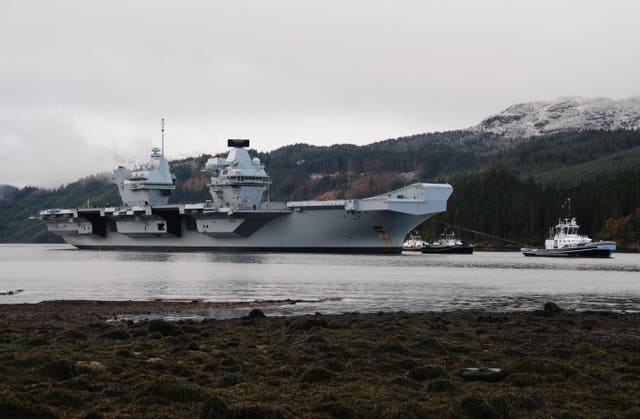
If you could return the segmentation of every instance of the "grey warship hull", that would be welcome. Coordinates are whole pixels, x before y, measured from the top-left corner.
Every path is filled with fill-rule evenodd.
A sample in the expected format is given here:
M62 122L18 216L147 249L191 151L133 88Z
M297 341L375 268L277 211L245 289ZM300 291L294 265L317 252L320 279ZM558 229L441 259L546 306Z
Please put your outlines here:
M303 201L280 203L264 203L252 210L233 211L227 208L213 208L208 204L171 204L122 208L82 208L41 211L39 218L46 223L49 231L62 235L66 242L81 249L177 251L287 252L400 253L406 234L429 217L446 210L446 202L452 191L451 185L417 183L389 193L359 200Z

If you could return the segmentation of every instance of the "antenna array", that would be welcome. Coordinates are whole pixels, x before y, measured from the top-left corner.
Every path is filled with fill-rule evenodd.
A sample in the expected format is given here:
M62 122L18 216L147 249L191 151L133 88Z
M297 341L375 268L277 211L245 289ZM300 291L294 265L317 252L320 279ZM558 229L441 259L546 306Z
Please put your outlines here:
M164 156L164 133L165 121L163 117L161 120L161 152L163 158Z

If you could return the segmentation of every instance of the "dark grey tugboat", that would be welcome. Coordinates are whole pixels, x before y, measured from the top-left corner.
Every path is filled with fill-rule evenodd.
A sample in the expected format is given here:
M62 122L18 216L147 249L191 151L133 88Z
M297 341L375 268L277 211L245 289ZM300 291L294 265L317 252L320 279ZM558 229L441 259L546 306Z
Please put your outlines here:
M473 245L464 243L456 238L453 231L448 230L441 234L440 240L430 244L425 244L422 248L420 252L430 254L473 254L474 247Z
M579 226L576 221L576 218L565 218L559 220L555 228L550 228L550 237L545 241L545 249L531 248L522 248L521 252L526 256L563 257L578 257L601 258L608 258L616 249L616 243L612 241L603 241L593 242L591 238L584 236L578 234Z

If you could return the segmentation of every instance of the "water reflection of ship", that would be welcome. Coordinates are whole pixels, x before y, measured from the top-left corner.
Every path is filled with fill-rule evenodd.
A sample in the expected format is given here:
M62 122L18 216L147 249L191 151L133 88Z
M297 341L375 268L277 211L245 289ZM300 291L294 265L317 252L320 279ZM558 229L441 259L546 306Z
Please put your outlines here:
M425 243L421 250L422 253L445 254L472 254L474 249L474 245L465 243L455 237L455 234L452 230L446 229L441 235L439 240L432 243Z

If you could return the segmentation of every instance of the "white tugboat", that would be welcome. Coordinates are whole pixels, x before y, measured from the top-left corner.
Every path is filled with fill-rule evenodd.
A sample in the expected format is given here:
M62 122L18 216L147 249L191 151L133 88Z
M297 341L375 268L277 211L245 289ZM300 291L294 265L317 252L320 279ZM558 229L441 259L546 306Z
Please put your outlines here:
M427 244L420 236L417 231L413 231L408 237L403 244L402 249L404 251L411 251L420 252L422 248Z
M555 228L550 228L550 234L549 238L545 240L545 249L522 248L521 252L526 256L568 257L594 257L605 258L610 257L612 252L616 251L616 243L612 241L603 241L593 242L591 238L578 234L579 226L575 218L565 218L559 220Z
M429 217L446 210L446 203L453 190L449 184L415 183L400 189L364 199L276 202L262 201L271 181L258 158L251 159L246 149L250 140L229 140L228 145L231 149L226 156L209 159L205 168L211 175L209 189L212 199L204 203L186 204L168 204L168 198L174 188L173 179L163 152L154 149L149 163L134 169L119 168L114 173L122 201L121 207L50 209L40 212L37 218L46 223L48 230L61 235L69 243L80 249L157 250L189 251L198 250L247 251L339 252L400 253L406 234Z

